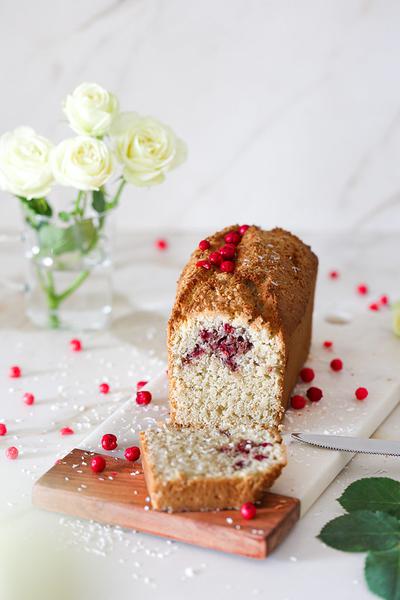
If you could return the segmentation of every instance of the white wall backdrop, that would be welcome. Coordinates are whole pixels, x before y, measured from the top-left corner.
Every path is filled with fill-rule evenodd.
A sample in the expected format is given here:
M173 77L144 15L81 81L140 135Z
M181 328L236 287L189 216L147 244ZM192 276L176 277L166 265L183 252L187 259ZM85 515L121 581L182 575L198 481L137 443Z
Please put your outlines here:
M162 227L211 229L232 222L259 222L268 227L277 224L294 229L370 227L400 228L400 159L400 2L394 0L139 0L2 0L0 4L1 86L0 132L28 123L57 142L70 133L60 114L61 99L81 81L97 81L118 94L123 108L151 114L170 124L189 146L189 161L171 174L165 185L147 190L128 188L118 215L119 226L158 229ZM16 228L20 220L15 200L1 194L0 228Z

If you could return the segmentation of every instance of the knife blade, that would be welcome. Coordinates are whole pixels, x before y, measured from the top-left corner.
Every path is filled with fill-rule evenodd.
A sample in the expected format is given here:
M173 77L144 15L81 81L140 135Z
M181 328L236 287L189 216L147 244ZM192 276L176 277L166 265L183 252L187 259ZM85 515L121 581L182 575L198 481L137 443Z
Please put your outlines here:
M297 441L319 447L325 449L350 452L353 453L361 453L394 456L400 456L400 442L389 440L374 439L362 438L324 434L312 434L297 432L292 432L291 438Z

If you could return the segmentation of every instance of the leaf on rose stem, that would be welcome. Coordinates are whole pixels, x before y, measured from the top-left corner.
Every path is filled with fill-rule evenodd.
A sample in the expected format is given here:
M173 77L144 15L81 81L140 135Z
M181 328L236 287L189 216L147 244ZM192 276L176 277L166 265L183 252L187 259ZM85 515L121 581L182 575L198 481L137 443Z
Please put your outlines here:
M106 201L104 192L101 188L100 190L94 190L92 193L92 205L95 210L99 213L103 213L105 211L106 205Z
M33 198L29 200L23 197L19 196L20 201L24 204L25 208L34 213L41 216L51 217L53 213L52 209L48 202L47 202L46 198Z
M21 203L25 214L25 219L28 224L33 228L37 230L43 225L43 220L39 217L51 217L53 213L51 206L47 202L46 198L41 198L28 200L27 198L21 196L17 196Z
M84 253L88 252L95 244L97 240L98 234L97 230L90 219L79 221L74 224L66 228L58 227L52 224L46 224L41 227L38 233L41 254L59 255L70 252L77 251Z
M398 520L395 517L383 512L361 511L357 511L336 518L326 524L321 531L318 537L325 543L330 546L339 550L350 552L359 552L371 550L386 550L394 547L400 540L400 529Z
M368 587L372 593L386 600L400 600L400 548L398 546L389 550L378 552L369 552L366 559L364 572Z
M400 482L386 477L372 477L358 480L349 485L338 500L342 507L349 512L360 510L382 511L400 517Z
M61 220L65 222L66 222L70 221L72 217L70 213L65 211L60 211L58 215L60 219Z
M42 216L51 217L53 213L52 209L48 202L47 202L46 198L38 198L36 199L31 199L29 202L30 206L36 213L37 214Z

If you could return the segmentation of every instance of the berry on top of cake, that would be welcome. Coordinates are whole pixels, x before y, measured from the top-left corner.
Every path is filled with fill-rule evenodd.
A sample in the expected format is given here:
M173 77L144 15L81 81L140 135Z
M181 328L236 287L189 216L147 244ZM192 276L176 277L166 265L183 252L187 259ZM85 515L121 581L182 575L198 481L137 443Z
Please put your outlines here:
M207 428L200 429L180 428L168 423L157 428L140 433L143 466L148 490L151 498L153 508L159 510L178 511L189 510L193 511L232 508L238 508L245 502L254 502L261 499L265 492L279 475L286 462L285 450L278 433L260 429L254 430L238 427L230 432Z
M177 425L196 427L211 426L228 430L237 426L256 427L276 427L280 423L299 372L308 355L311 338L313 303L318 261L312 250L297 237L281 228L267 231L255 226L236 226L225 229L201 241L185 267L178 282L176 299L169 322L168 333L168 349L169 397L172 421Z

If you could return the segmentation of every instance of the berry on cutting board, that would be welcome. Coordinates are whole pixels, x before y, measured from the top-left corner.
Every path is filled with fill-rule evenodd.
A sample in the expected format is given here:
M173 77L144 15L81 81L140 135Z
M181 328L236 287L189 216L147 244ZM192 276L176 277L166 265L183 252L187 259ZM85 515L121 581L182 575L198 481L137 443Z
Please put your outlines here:
M96 473L101 473L99 472L105 471L104 470L106 466L106 462L103 456L97 455L98 456L94 456L91 460L90 466L92 471Z
M249 520L253 519L256 515L256 509L255 505L251 502L246 502L241 506L240 510L241 514L244 519Z

